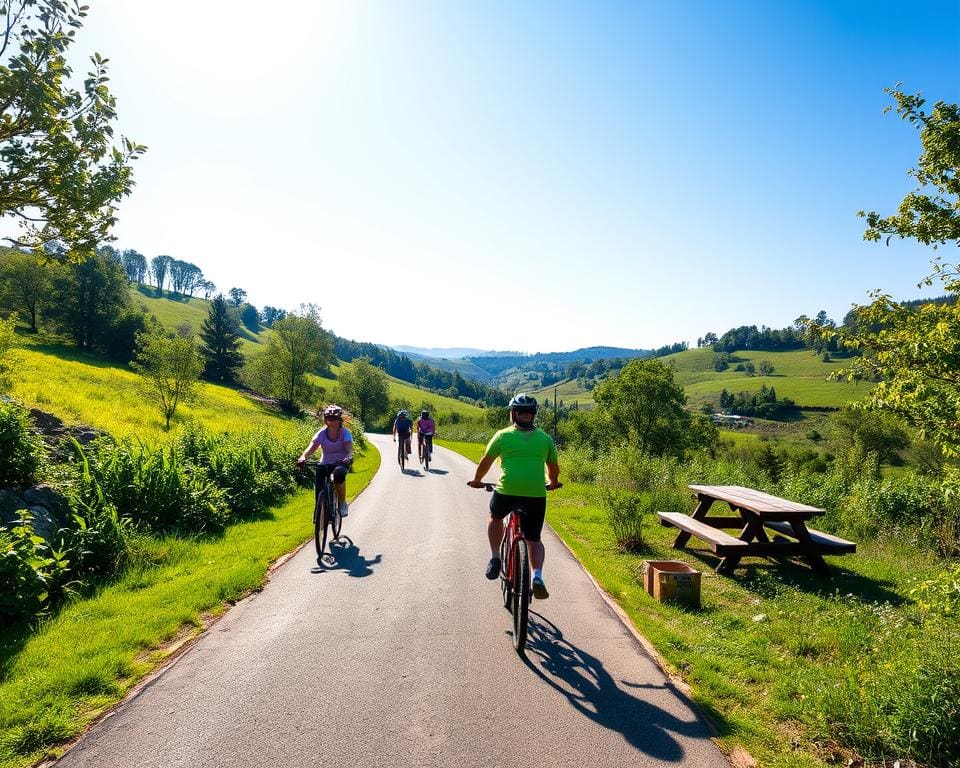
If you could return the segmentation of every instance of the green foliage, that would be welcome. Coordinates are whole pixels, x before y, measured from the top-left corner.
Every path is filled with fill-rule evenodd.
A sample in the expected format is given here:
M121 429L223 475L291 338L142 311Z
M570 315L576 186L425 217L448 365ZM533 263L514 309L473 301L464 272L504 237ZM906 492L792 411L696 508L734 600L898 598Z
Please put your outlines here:
M9 389L12 383L15 367L17 360L14 350L17 345L15 330L18 318L16 313L12 313L7 319L0 318L0 391L5 391Z
M185 462L174 446L153 448L127 440L117 441L110 438L101 438L84 449L74 442L74 449L78 459L78 481L75 486L78 504L96 505L100 503L100 494L136 526L154 532L216 533L223 530L229 518L229 508L223 491L206 474Z
M50 598L50 585L66 567L66 563L56 554L52 553L45 541L34 533L31 514L23 509L18 520L10 528L0 527L0 626L6 621L32 617L42 609Z
M899 452L909 447L910 439L902 422L895 414L879 411L866 411L848 406L828 416L828 424L832 443L841 450L847 450L859 445L866 453L874 453L880 461L886 463L896 462L899 458Z
M620 489L603 487L600 494L601 502L618 548L626 552L642 552L648 547L644 536L644 504L640 494Z
M103 352L108 358L121 363L128 363L132 361L135 355L138 336L149 331L151 322L146 313L139 307L126 306L118 311L110 323L108 331L101 340L100 346Z
M243 362L238 331L235 320L222 294L218 294L211 303L208 316L203 322L200 333L203 342L200 351L205 360L204 377L213 381L229 382L234 380Z
M293 491L295 487L292 458L299 449L299 443L294 439L284 441L262 433L248 433L237 435L214 435L193 423L181 435L177 445L178 451L185 461L204 473L222 489L233 518L245 518L260 513Z
M33 431L27 411L22 407L10 402L0 402L0 487L28 486L34 483L41 466L44 454L43 443L39 436Z
M11 216L21 222L21 234L10 239L17 244L34 247L59 239L70 244L71 252L79 258L91 256L98 244L109 238L108 231L115 221L115 204L133 188L131 162L146 149L124 137L119 147L111 146L116 103L108 89L106 59L95 53L91 58L93 67L84 80L82 91L67 86L73 73L66 56L86 15L86 6L54 0L21 0L0 5L2 48L8 57L0 71L0 101L4 128L0 142L0 174L5 179L0 199L0 216Z
M388 413L389 404L389 394L386 376L381 369L371 364L368 358L356 358L349 366L342 366L338 378L338 395L342 404L358 416L363 423L375 422Z
M129 303L129 290L125 273L120 263L103 253L96 253L79 262L70 263L56 272L54 280L54 293L57 299L48 309L47 314L56 327L70 335L79 348L89 350L102 349L115 319Z
M111 575L123 569L128 557L128 538L130 534L130 519L119 517L116 507L108 502L99 488L95 486L85 499L77 496L74 503L75 508L69 526L59 530L60 550L69 564L69 574L75 579L85 579L92 576Z
M686 400L682 388L675 384L672 368L658 360L634 360L625 366L619 375L598 385L594 391L594 397L599 411L608 418L614 438L626 438L636 442L642 451L657 454L682 455L686 446L687 430L691 416L684 408Z
M40 313L53 302L53 277L61 267L59 263L37 253L26 253L18 249L0 249L0 300L3 306L23 311L31 331L37 332Z
M307 374L320 370L333 362L332 341L329 334L324 331L320 323L319 308L314 305L303 305L299 313L292 313L274 322L266 349L248 363L243 372L244 381L255 390L277 397L289 409L298 404L313 402L316 398L316 387L308 381Z
M921 581L917 586L910 590L910 594L922 610L942 615L946 617L960 615L960 564L955 564L934 578Z
M171 337L158 328L137 337L138 346L137 359L131 366L144 378L145 388L165 419L165 428L169 431L170 421L181 401L189 401L202 368L201 358L192 339L179 336Z

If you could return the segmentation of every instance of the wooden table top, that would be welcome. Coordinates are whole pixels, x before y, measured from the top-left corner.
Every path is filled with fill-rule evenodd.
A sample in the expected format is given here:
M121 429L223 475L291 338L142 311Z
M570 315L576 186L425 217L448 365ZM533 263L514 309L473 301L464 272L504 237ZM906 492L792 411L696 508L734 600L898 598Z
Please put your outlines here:
M689 485L688 487L699 495L721 500L763 516L768 515L780 517L810 517L825 514L825 510L815 507L798 503L753 489L740 486L723 486Z

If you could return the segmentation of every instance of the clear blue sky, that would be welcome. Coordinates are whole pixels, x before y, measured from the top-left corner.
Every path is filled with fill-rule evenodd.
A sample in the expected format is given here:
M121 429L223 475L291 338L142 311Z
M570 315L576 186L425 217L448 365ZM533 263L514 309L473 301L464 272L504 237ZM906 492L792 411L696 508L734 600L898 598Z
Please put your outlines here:
M891 102L882 89L898 83L933 100L960 101L960 2L634 2L630 3L448 2L237 2L228 4L92 0L89 18L75 48L77 55L97 50L111 59L112 88L119 101L118 130L151 148L136 165L137 187L120 209L116 246L193 261L224 290L239 285L259 307L319 303L325 326L344 336L379 343L552 351L591 345L658 346L743 324L787 325L798 315L824 309L838 319L873 287L914 298L933 253L914 245L864 243L858 209L892 211L912 185L906 173L919 155L918 133L883 108Z

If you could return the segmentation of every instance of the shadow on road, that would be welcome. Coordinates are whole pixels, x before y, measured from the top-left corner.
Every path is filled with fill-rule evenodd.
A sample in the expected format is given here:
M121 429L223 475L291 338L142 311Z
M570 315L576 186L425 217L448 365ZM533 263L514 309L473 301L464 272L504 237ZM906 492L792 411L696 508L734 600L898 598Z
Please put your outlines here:
M526 655L526 665L546 683L565 696L575 709L599 725L622 734L629 744L650 757L666 761L681 761L684 751L675 734L705 738L709 736L706 727L698 721L684 721L644 700L641 689L676 690L668 682L663 685L638 684L622 680L620 685L612 678L598 659L566 641L558 627L542 616L531 612Z
M346 571L351 577L365 577L373 574L372 566L379 564L383 556L379 554L369 560L361 554L357 545L347 536L343 536L339 539L330 543L330 555L326 555L322 563L310 571L314 573L321 573L327 571Z

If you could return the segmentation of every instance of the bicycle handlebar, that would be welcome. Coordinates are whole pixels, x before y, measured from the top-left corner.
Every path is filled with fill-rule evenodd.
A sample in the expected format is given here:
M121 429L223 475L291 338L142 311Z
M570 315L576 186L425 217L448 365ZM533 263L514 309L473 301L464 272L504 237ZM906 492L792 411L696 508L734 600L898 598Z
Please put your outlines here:
M545 484L545 490L550 491L556 490L563 487L563 483L557 483L557 485L553 487L550 486L550 484ZM495 485L491 483L483 483L483 488L488 492L493 492L495 489ZM471 488L470 481L467 481L467 485Z

